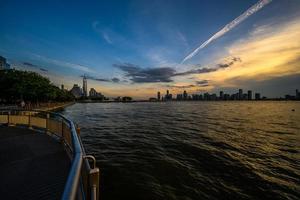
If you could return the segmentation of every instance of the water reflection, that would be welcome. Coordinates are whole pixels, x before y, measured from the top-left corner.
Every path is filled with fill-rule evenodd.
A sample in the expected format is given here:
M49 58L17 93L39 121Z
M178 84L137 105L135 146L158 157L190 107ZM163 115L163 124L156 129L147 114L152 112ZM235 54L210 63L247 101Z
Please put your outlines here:
M67 108L63 113L69 116L81 126L81 135L88 152L95 154L102 172L102 199L246 199L298 199L300 195L300 103L296 102L169 102L167 103L97 104L77 104Z

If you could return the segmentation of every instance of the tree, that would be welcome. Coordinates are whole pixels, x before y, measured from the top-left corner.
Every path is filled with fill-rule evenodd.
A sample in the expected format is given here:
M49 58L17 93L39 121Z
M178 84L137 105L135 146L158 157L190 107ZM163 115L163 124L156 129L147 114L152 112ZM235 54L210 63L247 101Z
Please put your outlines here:
M74 96L67 91L59 89L59 88L51 83L49 79L42 76L34 72L22 71L11 69L13 70L0 70L0 101L10 103L14 103L21 100L29 101L34 102L47 102L51 100L54 101L69 101L74 100Z

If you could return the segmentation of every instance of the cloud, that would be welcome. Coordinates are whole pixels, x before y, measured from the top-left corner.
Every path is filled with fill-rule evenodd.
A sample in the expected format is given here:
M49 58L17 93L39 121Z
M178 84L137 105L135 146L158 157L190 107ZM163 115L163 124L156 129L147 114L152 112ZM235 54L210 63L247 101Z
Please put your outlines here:
M104 40L109 44L113 44L113 42L109 34L107 33L110 31L106 31L99 29L98 25L99 27L99 23L98 21L94 21L92 24L92 26L95 32L96 32L101 35Z
M276 88L277 86L272 87L268 86L268 88L273 88L268 91L263 89L267 87L262 82L275 83L273 80L285 76L287 77L296 74L300 75L300 42L299 38L300 30L300 18L295 18L285 22L266 24L257 27L246 37L241 40L235 42L227 48L230 55L236 56L218 67L229 67L226 65L234 63L234 67L227 68L227 70L221 70L208 74L200 74L196 76L199 79L209 79L213 88L234 88L241 87L253 89L261 87L261 90L269 96L275 96L280 93ZM285 84L285 88L294 88L299 83L290 81L289 84Z
M33 57L41 61L43 61L52 64L56 65L73 69L78 70L83 72L94 73L95 73L95 71L86 66L80 65L81 64L76 64L59 60L50 58L48 57L37 54L31 54Z
M103 31L102 30L102 35L105 41L110 44L114 44L113 43L110 37L107 32Z
M120 81L120 79L118 78L112 78L111 81L115 83L121 82Z
M183 76L195 74L200 74L213 72L217 71L221 69L227 68L234 64L235 62L240 61L242 60L236 56L229 61L230 62L217 64L215 68L209 68L207 67L189 70L182 72L178 72L174 69L170 67L152 68L141 68L140 66L129 63L119 64L114 64L113 66L125 72L125 76L129 78L133 83L147 83L168 82L173 82L172 78L176 76Z
M238 57L233 57L230 62L217 64L215 68L211 68L203 67L205 68L194 69L178 73L174 74L174 76L182 76L196 74L201 74L206 73L215 72L221 69L227 68L231 66L236 62L241 62L241 59Z
M27 62L23 62L23 65L35 68L37 68L42 71L44 72L48 72L48 70L41 67L37 65Z
M208 82L210 81L206 80L199 80L201 81L196 81L196 84L199 85L208 85Z
M239 24L258 11L271 2L273 0L259 0L259 1L247 10L241 15L233 20L233 21L226 25L219 31L216 33L206 41L203 43L191 53L182 60L182 64L183 63L188 60L195 56L199 51L205 47L210 43L215 40L221 37L225 34L231 30Z
M97 78L93 76L87 75L82 75L80 76L81 78L86 77L86 79L97 81L102 82L111 82L116 83L120 82L120 79L116 78L109 79L101 78Z
M43 68L39 68L41 71L47 72L49 71Z
M129 78L133 83L147 83L166 82L172 82L174 81L170 78L175 75L175 70L169 67L155 68L145 68L145 69L133 64L127 63L123 63L125 64L114 64L113 66L125 72L125 76Z

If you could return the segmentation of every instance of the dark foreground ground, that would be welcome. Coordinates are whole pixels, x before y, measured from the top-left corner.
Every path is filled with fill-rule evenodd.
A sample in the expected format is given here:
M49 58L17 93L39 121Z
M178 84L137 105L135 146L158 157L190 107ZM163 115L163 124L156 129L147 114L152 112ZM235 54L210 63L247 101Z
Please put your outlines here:
M60 199L62 194L67 177L70 165L68 157L60 143L46 134L23 128L0 126L0 199Z

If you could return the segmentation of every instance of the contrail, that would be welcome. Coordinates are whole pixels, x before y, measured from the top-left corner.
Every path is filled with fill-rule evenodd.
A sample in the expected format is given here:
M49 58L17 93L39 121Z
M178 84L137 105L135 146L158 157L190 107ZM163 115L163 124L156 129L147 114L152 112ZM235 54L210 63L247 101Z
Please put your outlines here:
M221 30L216 33L210 38L202 44L191 53L183 59L181 63L183 63L196 55L199 51L205 47L210 43L218 38L222 36L239 24L249 17L250 16L258 11L271 2L273 0L259 0L259 2L258 2L251 7L241 15L228 24L224 26Z

